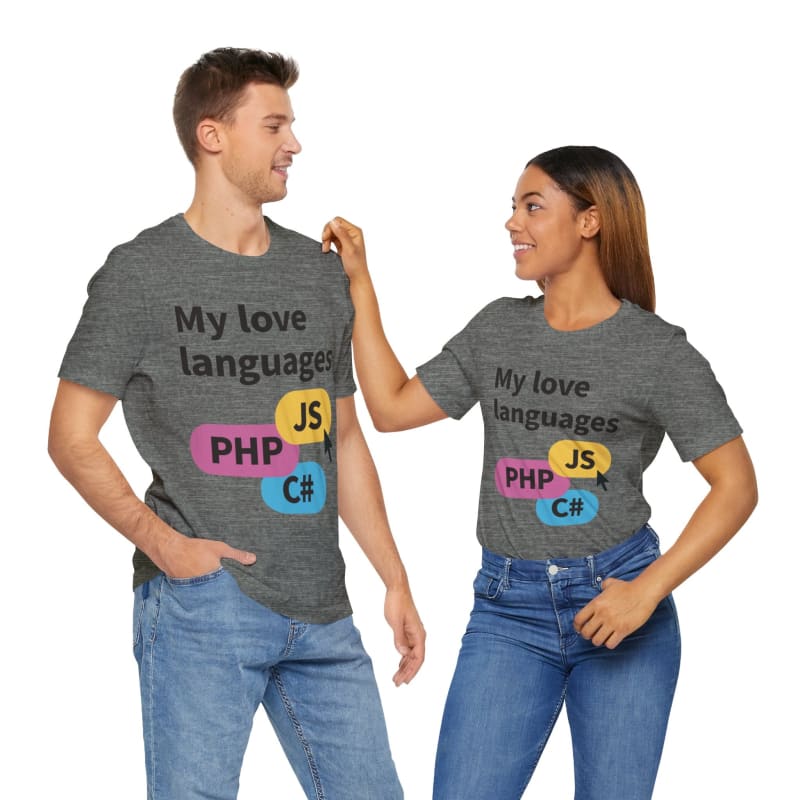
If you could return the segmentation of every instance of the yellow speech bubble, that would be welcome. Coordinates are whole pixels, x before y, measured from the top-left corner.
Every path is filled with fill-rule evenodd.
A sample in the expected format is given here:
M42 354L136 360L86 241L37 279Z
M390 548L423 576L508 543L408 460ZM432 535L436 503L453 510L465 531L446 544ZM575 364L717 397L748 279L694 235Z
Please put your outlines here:
M560 440L551 447L548 456L549 464L555 473L562 476L572 478L594 478L599 473L606 473L611 465L612 459L609 450L601 444L596 442L569 440Z
M275 424L282 438L292 444L305 444L323 441L325 434L330 432L332 415L330 397L323 388L291 391L283 396L276 407L275 416Z

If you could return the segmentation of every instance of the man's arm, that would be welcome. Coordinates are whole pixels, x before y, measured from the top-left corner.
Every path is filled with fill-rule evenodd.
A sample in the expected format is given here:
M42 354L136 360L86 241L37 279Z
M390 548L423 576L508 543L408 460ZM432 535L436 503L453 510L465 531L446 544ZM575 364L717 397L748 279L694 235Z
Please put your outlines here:
M384 610L386 619L394 633L395 646L402 656L399 668L393 679L395 684L407 683L416 675L424 660L426 635L412 599L407 576L389 527L378 475L356 415L354 397L337 398L337 449L339 514L385 585L387 591Z
M48 451L57 468L100 516L141 550L167 575L180 578L191 577L209 572L219 567L221 558L233 558L244 564L253 564L255 555L229 547L222 542L187 537L167 525L147 506L137 498L118 466L99 440L99 434L118 399L112 395L91 389L69 381L60 380L51 417Z

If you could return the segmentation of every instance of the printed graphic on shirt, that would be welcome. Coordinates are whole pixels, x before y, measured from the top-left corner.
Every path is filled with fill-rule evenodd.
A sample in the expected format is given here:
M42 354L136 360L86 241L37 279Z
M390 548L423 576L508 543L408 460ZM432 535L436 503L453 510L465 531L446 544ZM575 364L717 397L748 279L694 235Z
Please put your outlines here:
M259 477L288 475L299 462L299 447L284 440L275 425L244 425L204 424L195 428L190 437L190 450L195 464L204 472L211 475L238 477Z
M547 460L540 460L509 458L500 458L497 463L495 470L495 481L498 491L505 497L519 499L534 499L559 497L571 486L568 478L557 475L554 469Z
M551 446L547 460L537 459L502 458L498 460L495 469L495 483L500 495L513 499L536 500L536 514L542 523L552 526L581 525L591 521L597 515L599 508L599 498L589 490L573 488L570 480L590 480L607 491L608 479L605 474L611 466L611 455L608 449L600 443L570 440L560 440Z
M261 498L270 509L285 514L315 514L325 506L327 483L320 463L309 461L300 462L301 444L323 443L325 455L332 461L332 445L329 435L332 418L330 397L323 388L288 392L280 399L275 410L276 424L249 425L203 424L193 430L190 439L190 450L195 465L206 474L233 477L261 477Z
M599 507L599 499L589 491L570 489L562 496L552 501L538 500L536 506L536 512L538 517L544 524L552 526L581 525L590 522L597 514Z
M516 500L535 500L535 511L538 518L545 525L556 527L585 524L594 519L599 511L600 497L580 482L591 481L592 489L608 491L609 479L607 475L612 463L611 451L601 442L581 439L559 439L550 446L546 459L505 457L498 459L495 468L495 484L501 496ZM532 432L549 427L557 430L569 430L581 436L591 432L615 433L620 420L596 415L568 413L560 410L524 407L505 398L494 397L493 404L494 417L501 421L520 424ZM567 379L544 375L537 369L532 377L510 369L496 368L495 389L508 391L514 399L526 389L526 393L589 399L592 385L586 380Z
M599 475L608 471L611 465L611 455L608 449L598 442L567 440L560 440L552 446L548 455L548 460L557 474L571 478L595 478Z
M287 514L311 514L319 512L324 507L326 496L326 478L321 466L315 462L300 462L287 478L264 478L261 483L261 494L265 503L276 512Z
M274 408L274 423L254 424L230 424L208 423L197 426L190 435L190 452L196 466L208 475L242 478L261 478L260 497L267 507L281 514L316 514L324 507L328 493L323 467L315 461L301 461L301 447L315 444L314 454L318 456L320 442L329 461L333 460L331 439L332 411L330 396L324 388L309 388L286 392ZM203 353L182 343L177 350L182 375L209 378L233 378L245 386L253 386L265 378L280 375L296 376L304 384L320 372L331 371L333 364L332 350L272 353L210 353L208 343ZM200 305L174 306L177 333L202 335L214 343L221 342L227 330L253 335L307 330L308 316L303 310L261 310L238 304L234 310L207 310Z
M265 378L283 375L296 376L303 383L311 381L317 374L330 371L333 367L333 352L329 350L308 350L301 352L259 353L198 352L187 345L179 345L178 357L182 375L209 378L236 378L242 385L253 386ZM308 316L303 310L254 310L239 303L235 310L206 310L200 305L193 305L188 311L180 305L174 306L175 318L178 333L195 333L208 336L213 343L223 338L229 325L238 332L253 335L254 339L260 334L269 332L278 333L307 330Z
M276 425L283 439L297 445L323 441L331 427L332 412L330 398L324 389L298 390L287 393L276 406L275 417Z
M493 413L496 420L522 425L529 432L548 427L564 431L569 430L581 437L591 433L616 433L619 428L619 419L615 417L608 418L600 415L576 414L561 411L552 407L542 408L543 403L552 403L544 398L537 407L522 405L521 395L535 395L535 402L540 402L540 396L559 398L564 397L585 399L590 397L591 385L587 380L566 379L543 375L537 369L532 377L499 366L496 370L494 386L496 390L507 390L512 397L493 398Z

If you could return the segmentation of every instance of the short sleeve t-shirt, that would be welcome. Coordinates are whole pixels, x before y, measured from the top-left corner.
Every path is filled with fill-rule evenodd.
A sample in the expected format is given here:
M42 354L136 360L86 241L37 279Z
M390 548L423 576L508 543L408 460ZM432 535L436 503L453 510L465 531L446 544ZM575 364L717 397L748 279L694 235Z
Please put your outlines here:
M336 399L354 393L350 340L354 313L345 276L337 255L323 254L319 243L267 220L271 243L264 256L241 256L218 248L196 235L179 214L114 249L90 282L88 299L61 366L59 377L120 397L130 434L154 476L144 500L162 520L185 535L219 540L257 554L253 566L223 560L245 593L279 613L313 623L335 621L351 613L344 582L344 565L338 544L336 433ZM134 555L134 586L159 574L156 566L138 548Z
M430 395L450 417L461 418L476 402L481 404L485 433L484 460L477 532L482 546L504 556L528 559L584 556L606 550L629 537L650 518L650 508L642 493L642 476L667 433L683 460L693 460L738 436L742 432L707 361L688 342L683 330L625 300L613 316L587 329L561 332L548 326L542 298L501 298L486 307L436 356L417 371Z

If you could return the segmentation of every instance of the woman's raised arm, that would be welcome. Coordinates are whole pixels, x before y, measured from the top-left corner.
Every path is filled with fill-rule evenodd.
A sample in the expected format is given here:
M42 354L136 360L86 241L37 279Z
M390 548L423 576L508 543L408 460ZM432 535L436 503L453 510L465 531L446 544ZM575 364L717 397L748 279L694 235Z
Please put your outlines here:
M384 333L378 302L367 265L364 241L362 230L339 216L325 225L322 236L323 251L329 252L332 244L337 248L350 282L350 291L355 310L353 345L357 377L375 428L380 431L398 431L420 426L445 418L446 414L433 399L417 376L409 377L397 358Z

